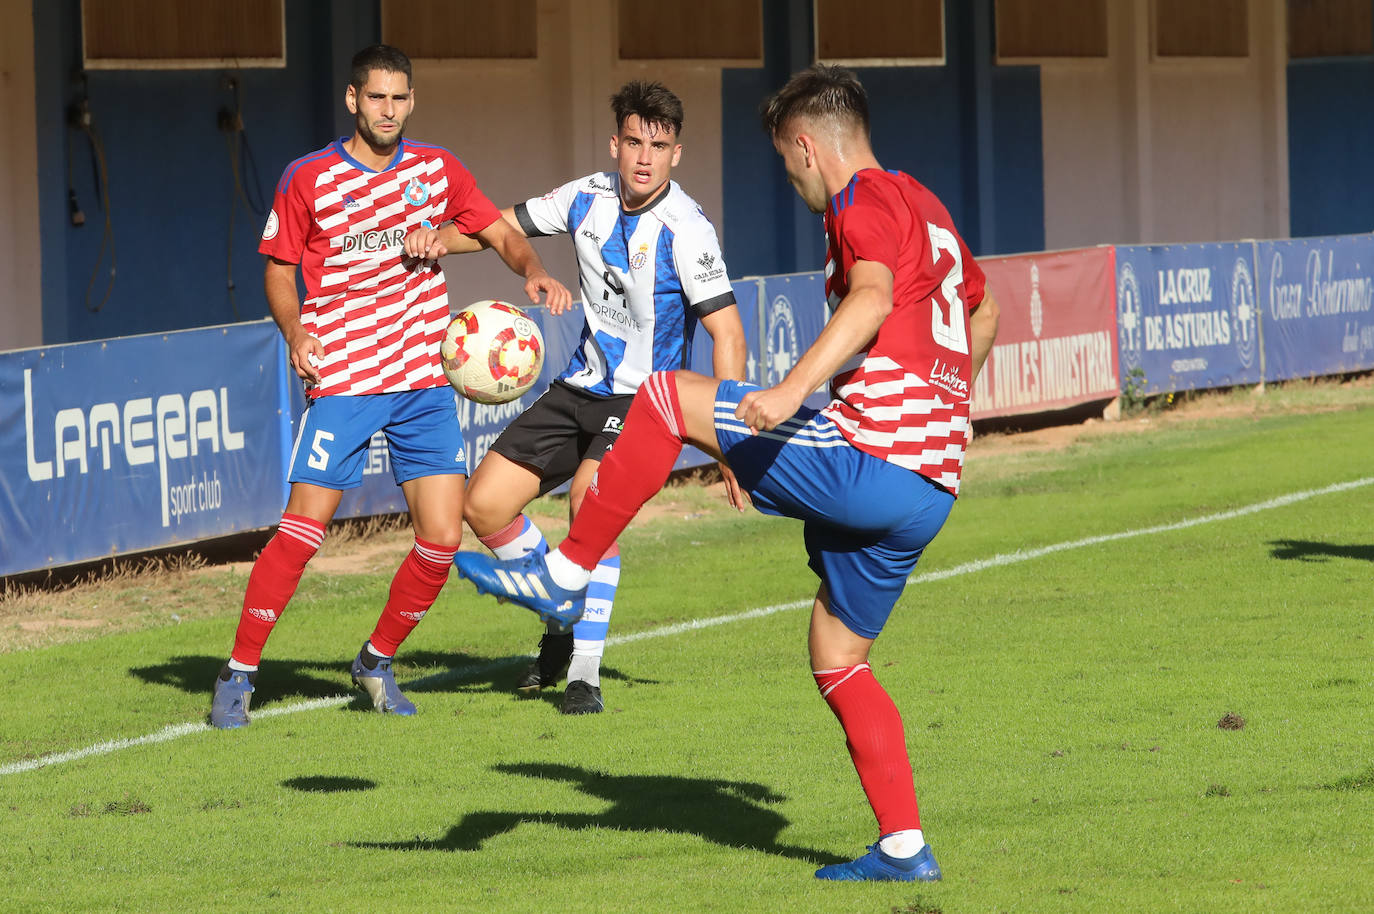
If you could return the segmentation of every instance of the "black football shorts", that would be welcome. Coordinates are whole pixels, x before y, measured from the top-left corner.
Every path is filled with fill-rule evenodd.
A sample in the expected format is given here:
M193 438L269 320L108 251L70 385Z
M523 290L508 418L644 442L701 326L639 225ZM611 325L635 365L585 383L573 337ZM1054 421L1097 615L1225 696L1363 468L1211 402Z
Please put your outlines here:
M541 477L540 494L544 494L570 480L583 460L600 460L618 436L634 395L595 396L556 380L544 394L518 416L498 437L490 449L512 461L530 468Z

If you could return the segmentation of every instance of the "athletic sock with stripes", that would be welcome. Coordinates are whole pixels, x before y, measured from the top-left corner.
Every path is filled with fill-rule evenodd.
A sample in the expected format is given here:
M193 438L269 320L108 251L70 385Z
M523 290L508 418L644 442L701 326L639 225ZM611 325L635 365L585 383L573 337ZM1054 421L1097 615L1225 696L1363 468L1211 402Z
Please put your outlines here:
M393 577L388 600L369 639L371 645L383 656L394 656L400 645L429 610L448 577L450 566L459 547L429 543L416 537L414 546Z
M605 457L575 516L568 537L555 551L589 572L594 569L641 507L661 489L680 453L685 439L684 424L674 375L669 372L654 372L644 381L632 402L624 423L624 429Z
M583 616L573 627L573 652L568 672L568 681L583 681L594 686L600 686L599 671L620 574L621 561L618 545L613 545L592 571L585 595Z
M540 530L529 517L522 513L501 529L487 536L480 536L479 540L501 561L519 558L533 551L547 552L548 545Z
M325 526L308 517L284 513L276 533L256 560L249 577L231 659L236 668L255 670L259 663L264 645L280 615L293 595L308 561L314 556L324 539Z

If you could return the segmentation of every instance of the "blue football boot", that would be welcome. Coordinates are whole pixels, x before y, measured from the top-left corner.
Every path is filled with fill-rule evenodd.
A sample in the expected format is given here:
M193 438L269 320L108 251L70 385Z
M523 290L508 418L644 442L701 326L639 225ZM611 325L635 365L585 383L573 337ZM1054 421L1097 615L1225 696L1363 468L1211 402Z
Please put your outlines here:
M251 695L254 690L252 682L253 675L248 672L230 669L226 666L214 683L210 722L212 726L221 729L237 728L247 726L250 722L248 711Z
M876 843L868 848L868 853L854 861L826 866L817 870L814 876L818 879L836 881L939 881L943 875L929 845L923 846L920 852L909 858L897 858L886 855Z
M460 576L472 582L480 593L489 594L532 610L546 622L567 630L582 617L585 588L574 591L559 587L550 577L544 555L532 552L520 558L502 561L478 552L459 552L454 561Z
M352 662L351 671L353 684L367 693L374 707L378 712L409 716L416 715L416 707L401 691L396 683L391 670L392 659L388 658L377 658L375 667L370 669L363 664L363 656L367 648L366 643Z

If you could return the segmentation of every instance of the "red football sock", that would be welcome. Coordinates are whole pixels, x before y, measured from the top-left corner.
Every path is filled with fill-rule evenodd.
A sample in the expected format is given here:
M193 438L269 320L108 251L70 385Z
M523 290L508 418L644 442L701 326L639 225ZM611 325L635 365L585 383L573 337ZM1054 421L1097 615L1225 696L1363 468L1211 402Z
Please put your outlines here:
M413 548L401 565L392 581L388 601L369 640L376 651L385 656L394 656L398 648L430 608L448 577L450 566L459 547L433 544L417 538Z
M901 830L921 828L911 768L904 737L903 725L895 704L874 677L868 663L862 663L855 666L813 673L821 693L839 720L847 738L847 745L864 790L877 818L880 836Z
M324 525L308 517L284 513L276 533L263 550L251 570L231 658L235 661L248 666L258 666L265 643L281 613L296 590L305 566L321 545L325 532Z
M656 372L649 375L636 395L627 414L623 431L606 455L575 517L567 538L557 549L571 561L588 570L593 570L641 507L661 489L680 453L684 442L684 424L674 375L669 372Z

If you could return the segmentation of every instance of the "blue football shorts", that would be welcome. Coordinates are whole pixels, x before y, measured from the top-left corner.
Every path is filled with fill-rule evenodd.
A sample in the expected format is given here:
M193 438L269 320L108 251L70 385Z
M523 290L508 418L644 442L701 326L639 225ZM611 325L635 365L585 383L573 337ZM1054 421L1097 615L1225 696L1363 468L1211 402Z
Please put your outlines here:
M922 552L944 523L954 503L954 496L918 473L866 453L849 444L832 421L816 410L805 408L773 430L755 435L733 414L743 396L758 386L735 381L722 381L716 395L714 421L718 442L727 462L757 508L765 513L801 519L810 566L829 591L831 611L853 632L869 639L878 637Z
M374 433L382 432L387 440L392 474L397 484L423 476L469 473L454 391L448 386L413 391L355 396L324 396L309 402L301 421L290 463L289 482L301 482L338 490L354 489L362 484L364 464Z

